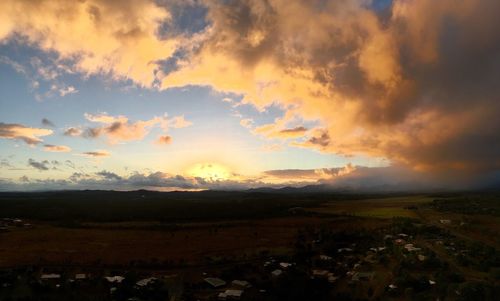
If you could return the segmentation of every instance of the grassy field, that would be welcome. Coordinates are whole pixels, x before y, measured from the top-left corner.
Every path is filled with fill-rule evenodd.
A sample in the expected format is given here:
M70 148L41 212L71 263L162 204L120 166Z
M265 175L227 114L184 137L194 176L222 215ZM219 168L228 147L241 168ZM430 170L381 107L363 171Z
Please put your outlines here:
M417 196L403 196L383 198L368 199L350 200L334 201L323 203L320 207L310 208L309 211L317 213L337 215L348 215L362 217L384 218L405 217L416 218L417 214L411 208L427 203L429 203L435 198L425 195L419 195Z

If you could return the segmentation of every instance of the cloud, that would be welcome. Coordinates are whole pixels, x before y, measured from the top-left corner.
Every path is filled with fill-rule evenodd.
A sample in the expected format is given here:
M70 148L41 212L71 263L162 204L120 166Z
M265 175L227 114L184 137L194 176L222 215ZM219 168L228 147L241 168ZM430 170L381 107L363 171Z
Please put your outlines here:
M169 120L169 126L173 128L183 128L188 127L192 125L192 122L186 120L183 114L180 116L176 116Z
M63 134L66 136L72 136L74 137L82 135L82 130L77 128L71 127L67 129L66 129Z
M152 127L159 125L165 129L169 126L166 117L155 117L149 120L143 121L130 122L128 118L124 116L111 116L105 113L95 115L91 114L85 113L85 118L92 122L104 124L104 126L85 129L82 133L82 136L86 138L96 138L102 135L106 136L111 143L117 143L123 141L141 140L148 134Z
M266 152L270 152L281 151L284 149L283 145L279 144L267 144L263 146L262 145L261 150L262 150Z
M309 130L303 126L299 126L291 128L281 128L279 124L278 126L277 123L267 124L257 127L252 131L254 132L252 133L262 135L268 138L275 139L275 138L282 139L293 139L303 137L306 133Z
M1 159L0 162L0 168L14 168L14 166L12 166L12 164L8 161L10 160L5 159Z
M63 87L58 89L59 94L62 98L63 97L69 94L73 94L78 92L78 91L75 87L71 86L66 86L68 87Z
M350 163L342 167L332 168L310 169L288 169L272 170L264 171L263 174L266 178L271 178L267 180L269 181L276 182L276 180L299 181L303 180L316 181L324 181L329 180L340 177L345 176L355 171L358 168Z
M50 127L55 127L54 123L47 119L48 118L43 118L41 122L43 126Z
M175 175L157 171L145 173L133 172L127 175L121 175L112 171L102 170L96 173L74 172L65 179L34 179L24 176L18 181L0 179L0 190L99 189L115 189L124 190L147 189L164 191L179 190L201 190L205 189L228 190L242 190L263 187L277 188L288 187L300 187L308 185L320 185L320 189L363 192L405 192L412 191L424 192L465 189L478 189L498 185L500 178L500 174L496 172L485 174L479 178L458 177L454 175L444 178L428 172L413 170L401 165L378 167L355 166L348 164L342 167L314 169L305 169L269 170L258 176L253 176L246 177L239 175L233 179L209 179L191 176ZM50 164L47 160L38 162L30 158L29 164L33 167L43 171L50 169Z
M170 127L175 128L183 128L192 125L191 121L187 121L183 115L168 118L167 115L160 117L154 117L151 119L143 121L141 120L133 122L128 119L128 117L122 115L116 116L111 116L106 113L94 114L85 113L84 116L89 121L102 124L101 126L84 128L83 130L72 127L67 129L64 134L68 136L80 136L86 138L97 138L103 136L107 138L109 142L114 144L125 141L143 140L145 136L149 134L154 127L160 127L163 132L167 132ZM158 142L165 144L171 137L167 135L161 136L170 138L160 139Z
M162 78L162 89L192 85L209 86L222 93L233 93L243 96L242 103L250 103L262 110L271 105L278 105L305 120L318 121L323 132L295 145L343 155L361 154L366 156L387 158L398 164L405 164L415 169L450 170L467 173L500 168L500 122L497 117L500 113L500 105L497 100L500 89L496 81L500 76L500 39L497 33L500 20L494 13L500 9L500 2L493 0L478 1L468 0L459 2L447 0L437 2L430 0L414 1L394 0L387 14L372 9L369 1L297 1L247 1L207 1L209 27L204 33L196 50L179 63L179 68ZM256 130L268 138L279 137L279 131L287 128L269 126Z
M252 127L254 122L253 119L249 118L245 118L240 120L240 125L246 128L250 128Z
M30 145L40 144L43 140L38 137L41 137L50 135L54 132L49 129L37 128L33 128L29 127L19 124L12 124L4 123L0 122L0 138L12 139L21 140Z
M71 150L71 148L67 146L61 145L56 145L46 144L44 145L44 149L45 151L54 152L70 152Z
M105 179L110 180L122 180L122 177L121 177L116 174L115 173L103 170L95 174L99 176L100 176Z
M60 61L69 60L73 62L74 69L84 74L107 74L116 79L130 79L142 86L152 86L158 69L160 60L170 57L174 52L179 41L172 36L165 38L159 36L160 27L171 20L170 11L149 0L106 1L92 0L88 1L70 2L61 0L51 1L24 1L8 0L0 2L0 41L15 39L36 46L45 51L57 54ZM58 91L62 96L70 92L70 86Z
M172 137L167 135L162 135L164 136L159 136L157 140L154 142L159 145L167 145L171 143L172 141Z
M315 129L311 135L304 141L294 141L290 143L290 145L298 147L313 148L318 148L324 150L330 145L331 139L330 141L330 136L327 130L323 129Z
M49 170L49 161L46 160L38 162L33 159L30 158L28 161L28 165L40 171L45 171Z
M278 0L206 1L205 27L193 34L159 34L160 28L171 21L171 13L153 1L144 0L119 2L94 0L75 3L60 1L10 1L0 3L0 42L15 39L57 54L58 61L71 60L74 64L74 69L86 75L106 74L115 79L130 79L139 85L164 89L193 85L208 86L217 91L240 98L242 104L252 104L262 112L272 104L286 111L287 116L298 116L300 123L284 118L283 123L258 127L253 132L271 139L287 139L282 131L315 121L320 131L294 133L292 145L311 148L330 153L386 158L395 164L403 164L415 170L455 171L462 173L488 172L500 168L500 118L499 87L500 69L500 39L497 32L500 22L495 12L500 11L500 2L495 0L448 0L392 1L387 11L374 10L371 1L291 1ZM128 135L131 124L117 120L117 125L106 124L100 134L113 138L111 132L115 131L115 141L140 139L144 132L139 125ZM163 70L160 65L173 57L178 52L172 70ZM50 79L55 75L49 72L45 76Z
M110 152L109 152L105 150L96 150L98 151L93 151L83 152L82 155L90 157L97 157L95 158L102 157L109 157L111 155Z
M308 130L308 129L302 126L297 126L299 127L283 129L279 131L279 136L284 137L291 138L302 137Z

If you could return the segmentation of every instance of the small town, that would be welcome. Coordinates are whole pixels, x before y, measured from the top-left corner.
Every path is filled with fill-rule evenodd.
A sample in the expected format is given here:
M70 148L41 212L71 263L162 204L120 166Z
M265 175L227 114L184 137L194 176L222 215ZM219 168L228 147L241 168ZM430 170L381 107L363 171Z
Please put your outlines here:
M299 229L290 252L286 255L273 254L272 250L263 250L255 257L207 258L203 263L150 263L146 265L137 264L133 267L114 267L103 264L94 266L46 265L42 262L32 266L0 269L0 297L4 300L90 300L144 301L151 300L330 300L398 300L403 299L434 300L435 296L452 300L470 300L480 293L485 298L492 298L492 294L498 291L500 276L500 250L461 236L461 229L468 227L467 221L442 218L428 221L401 217L394 217L383 225L367 230L338 230L326 227L311 227ZM3 218L1 231L29 231L38 225L16 218ZM305 208L292 208L293 215L307 213ZM340 216L356 222L357 218L353 216Z

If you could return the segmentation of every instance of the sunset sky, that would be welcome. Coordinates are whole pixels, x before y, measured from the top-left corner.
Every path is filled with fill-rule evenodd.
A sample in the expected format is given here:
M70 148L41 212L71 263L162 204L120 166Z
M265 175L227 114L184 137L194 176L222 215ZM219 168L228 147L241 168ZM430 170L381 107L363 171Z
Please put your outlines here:
M46 1L4 0L0 2L0 190L91 189L155 189L159 190L238 189L326 184L336 187L402 189L455 189L487 187L499 183L500 175L500 36L500 0L476 0L330 0L259 0L233 1L211 0L125 0Z

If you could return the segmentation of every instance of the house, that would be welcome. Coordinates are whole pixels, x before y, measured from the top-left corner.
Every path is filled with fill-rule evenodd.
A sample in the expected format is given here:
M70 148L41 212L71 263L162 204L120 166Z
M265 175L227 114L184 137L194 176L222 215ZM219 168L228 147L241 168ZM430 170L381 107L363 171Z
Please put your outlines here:
M329 283L334 283L340 278L335 276L334 277L333 273L329 273L328 278L329 279L327 279Z
M352 279L354 281L361 281L359 280L365 281L369 281L373 279L375 273L373 272L357 272L353 274Z
M242 290L229 289L224 292L219 293L218 295L218 299L221 300L229 300L227 299L233 300L237 300L241 299L243 292Z
M278 277L282 275L283 271L279 269L277 269L272 272L271 273L273 277Z
M226 290L225 293L228 299L232 299L239 300L241 297L243 293L243 291L242 290L228 289L230 290Z
M401 239L398 239L394 240L394 243L397 245L403 245L405 242L405 240Z
M354 250L350 248L340 248L339 250L338 248L338 253L348 252L352 252Z
M286 269L292 266L293 265L292 263L282 262L278 264L281 266L279 267L283 267L281 268Z
M122 276L109 276L104 278L110 283L120 283L126 278Z
M332 257L325 255L320 255L319 258L320 260L325 261L331 261L332 259Z
M241 280L233 280L232 283L235 287L236 286L243 288L249 288L253 286L247 281Z
M414 245L412 244L406 244L404 247L408 252L419 251L422 249L420 248L414 247Z
M40 277L41 280L51 280L60 279L61 277L61 275L59 274L52 273L50 274L42 274Z
M426 256L425 256L421 254L420 254L416 257L418 257L419 261L425 261L426 260Z
M316 278L326 278L328 276L329 272L328 270L323 270L315 269L313 270L312 271L312 276Z
M87 275L86 274L78 273L80 274L75 274L75 280L83 280L87 279Z
M137 282L136 283L136 284L139 288L146 287L151 284L157 281L157 278L153 277L149 277L151 278L146 278L141 280Z
M447 219L440 219L440 223L446 225L447 225L451 224L451 220Z
M226 285L226 282L223 280L219 278L208 277L204 279L204 281L211 285L214 289L215 288L221 287Z

